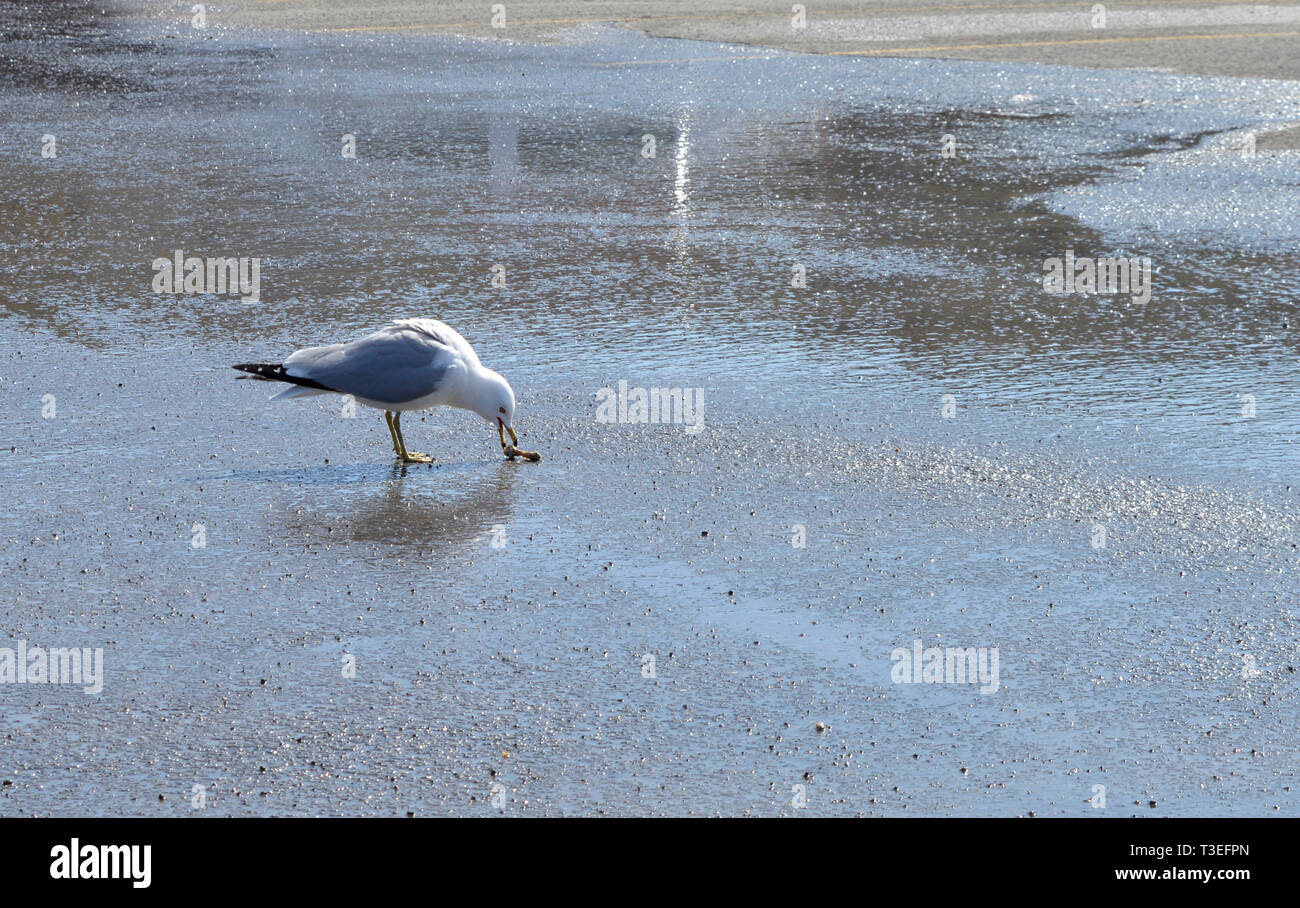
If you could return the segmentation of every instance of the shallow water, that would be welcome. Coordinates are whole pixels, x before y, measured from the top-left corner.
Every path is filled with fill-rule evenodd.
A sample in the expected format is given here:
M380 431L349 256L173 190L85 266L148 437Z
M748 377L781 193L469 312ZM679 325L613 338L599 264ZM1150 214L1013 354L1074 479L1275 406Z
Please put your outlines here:
M38 645L104 647L105 690L3 684L0 809L9 814L191 814L196 784L210 813L1247 814L1295 810L1296 518L1291 476L1297 430L1295 155L1235 152L1246 132L1300 119L1296 85L1001 64L809 57L579 28L552 47L439 38L178 30L161 22L87 18L71 3L7 26L0 80L3 152L0 395L9 508L2 520L5 634ZM228 364L349 337L407 315L435 315L456 326L517 389L522 445L542 450L542 464L500 464L492 432L466 413L407 417L407 441L438 458L433 468L393 468L379 414L324 400L268 405L265 385L235 381ZM153 294L151 261L180 247L189 255L261 257L261 300ZM1152 258L1152 300L1043 293L1043 260L1066 252ZM891 683L892 650L927 645L999 647L1000 687ZM597 393L619 384L702 389L704 429L597 422ZM356 160L339 154L344 132L357 136ZM56 136L57 158L41 158L43 134Z

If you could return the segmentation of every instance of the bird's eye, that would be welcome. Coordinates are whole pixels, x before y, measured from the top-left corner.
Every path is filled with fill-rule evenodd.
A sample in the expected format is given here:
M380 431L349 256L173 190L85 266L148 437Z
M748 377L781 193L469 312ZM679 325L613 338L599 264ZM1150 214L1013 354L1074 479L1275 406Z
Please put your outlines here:
M507 410L503 407L499 407L499 411L501 414L505 414Z

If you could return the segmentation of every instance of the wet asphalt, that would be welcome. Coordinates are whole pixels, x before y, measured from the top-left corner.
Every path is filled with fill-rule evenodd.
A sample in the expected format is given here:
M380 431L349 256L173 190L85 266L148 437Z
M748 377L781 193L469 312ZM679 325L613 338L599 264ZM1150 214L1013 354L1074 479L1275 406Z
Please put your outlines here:
M0 463L9 505L0 519L1 644L103 648L103 691L53 684L0 684L0 810L6 815L1262 815L1296 810L1296 509L1296 153L1268 148L1267 131L1300 120L1297 83L985 62L832 57L649 37L613 26L580 24L559 44L508 43L443 35L207 28L66 4L1 6ZM433 466L396 466L379 413L331 398L270 405L266 385L236 381L229 365L359 336L399 316L444 319L515 385L522 446L542 452L540 464L502 462L492 429L468 413L409 414L407 443L436 457ZM1042 263L1066 252L1151 258L1152 298L1045 294ZM260 258L260 296L154 293L152 261L174 254ZM999 652L996 691L965 683L896 683L894 653L916 642ZM703 426L602 421L597 402L620 386L697 391Z

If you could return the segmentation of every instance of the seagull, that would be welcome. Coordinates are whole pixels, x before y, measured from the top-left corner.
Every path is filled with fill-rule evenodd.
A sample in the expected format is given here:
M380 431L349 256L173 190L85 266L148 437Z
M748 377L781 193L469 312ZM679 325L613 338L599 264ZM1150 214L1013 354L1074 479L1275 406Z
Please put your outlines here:
M540 461L539 453L520 450L513 424L515 397L511 387L502 375L483 366L473 348L455 329L435 319L415 318L401 320L350 343L311 347L295 351L281 363L243 363L232 367L248 374L237 378L290 383L270 400L290 400L332 393L351 396L357 402L383 411L395 452L402 463L432 463L433 457L406 449L399 418L404 411L450 406L473 411L497 427L503 454L512 461L517 455L531 462Z

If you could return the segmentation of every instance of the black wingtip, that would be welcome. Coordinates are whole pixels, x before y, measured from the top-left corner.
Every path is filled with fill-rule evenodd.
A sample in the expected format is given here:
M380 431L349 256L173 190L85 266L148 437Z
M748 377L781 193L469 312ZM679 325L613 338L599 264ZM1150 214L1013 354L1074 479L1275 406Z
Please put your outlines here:
M245 364L236 364L232 367L239 371L249 373L248 377L269 381L276 381L300 385L321 390L333 390L310 379L288 375L283 364L277 363L247 363Z
M271 381L276 380L275 375L275 370L280 367L270 364L246 363L244 364L235 364L231 368L249 374L238 376L238 378L251 378Z

